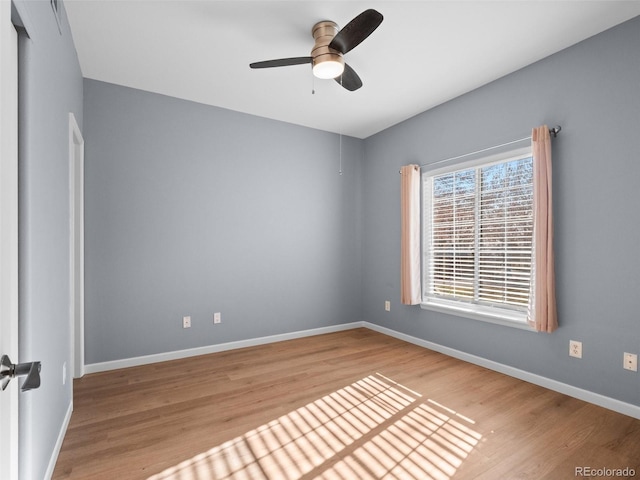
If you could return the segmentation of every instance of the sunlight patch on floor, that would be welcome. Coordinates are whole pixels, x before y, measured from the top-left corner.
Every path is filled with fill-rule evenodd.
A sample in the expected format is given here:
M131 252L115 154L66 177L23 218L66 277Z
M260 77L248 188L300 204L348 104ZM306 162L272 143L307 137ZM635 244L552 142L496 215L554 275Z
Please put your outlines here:
M207 480L211 479L232 480L280 479L293 480L317 478L328 480L353 478L366 479L391 478L449 480L483 437L473 429L474 421L430 399L423 401L421 395L380 374L375 373L313 402L153 476L147 480Z

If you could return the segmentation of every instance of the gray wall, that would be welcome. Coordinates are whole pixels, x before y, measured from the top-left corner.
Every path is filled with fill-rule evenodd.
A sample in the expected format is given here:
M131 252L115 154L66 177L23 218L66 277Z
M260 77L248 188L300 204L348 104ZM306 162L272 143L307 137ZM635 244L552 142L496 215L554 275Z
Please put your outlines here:
M49 1L20 2L20 9L28 17L31 39L21 35L19 42L19 86L20 90L19 153L19 212L20 324L19 329L20 361L42 360L41 388L20 395L20 466L22 479L38 479L44 477L66 414L72 400L69 368L63 386L63 365L70 367L69 284L69 179L68 157L69 111L75 114L78 124L82 127L82 77L63 7L61 3L62 33L60 33Z
M640 265L635 247L640 245L640 190L637 183L640 178L640 16L632 20L501 79L422 114L365 140L363 259L363 320L426 340L640 406L639 375L622 369L622 352L640 353L640 316L637 299L640 282ZM553 143L555 238L559 330L549 336L399 305L399 166L410 163L425 164L527 136L533 126L562 124L563 131ZM569 339L583 341L583 360L568 357ZM384 312L384 300L392 300L392 311Z
M339 175L339 139L337 135L92 80L84 80L85 189L86 363L89 364L353 322L361 319L361 256L362 140L343 137L343 175ZM181 325L184 314L192 317L192 327L184 330ZM222 312L222 324L213 326L213 312Z

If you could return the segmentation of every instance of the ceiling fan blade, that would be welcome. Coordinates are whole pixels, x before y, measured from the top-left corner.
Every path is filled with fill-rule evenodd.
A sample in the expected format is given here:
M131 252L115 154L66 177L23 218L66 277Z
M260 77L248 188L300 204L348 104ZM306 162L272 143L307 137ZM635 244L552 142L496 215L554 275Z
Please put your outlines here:
M329 45L329 47L338 51L344 54L348 52L357 46L364 40L380 25L383 20L383 15L373 9L368 9L357 16L337 33Z
M311 63L313 58L309 56L307 57L298 57L278 59L258 62L251 63L249 68L255 69L287 66L303 64Z
M346 89L350 91L354 91L360 88L363 84L360 78L357 74L349 65L345 63L344 68L342 75L335 78L336 82L338 83Z

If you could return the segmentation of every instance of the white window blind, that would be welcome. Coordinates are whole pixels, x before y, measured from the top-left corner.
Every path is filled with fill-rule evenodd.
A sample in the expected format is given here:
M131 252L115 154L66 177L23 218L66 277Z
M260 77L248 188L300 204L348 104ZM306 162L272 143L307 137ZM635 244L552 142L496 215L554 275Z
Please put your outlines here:
M507 310L525 313L528 306L531 283L533 218L533 169L531 151L527 150L502 154L499 161L493 157L456 170L423 173L424 229L424 282L423 303L435 303L445 307L459 308L463 305L480 307L479 311L496 316Z

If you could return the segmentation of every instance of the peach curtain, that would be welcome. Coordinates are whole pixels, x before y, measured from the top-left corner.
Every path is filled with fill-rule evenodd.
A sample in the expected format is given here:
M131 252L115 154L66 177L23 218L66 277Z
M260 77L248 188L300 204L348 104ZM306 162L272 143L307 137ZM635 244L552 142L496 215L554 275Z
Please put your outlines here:
M401 167L400 171L401 177L401 303L408 305L415 305L421 303L420 234L420 167L414 164Z
M558 328L556 305L554 263L553 234L552 180L551 141L548 126L544 125L533 129L532 134L533 169L533 185L534 195L533 202L534 228L533 232L535 249L533 253L532 270L532 288L529 305L528 320L529 324L537 330L550 333Z

